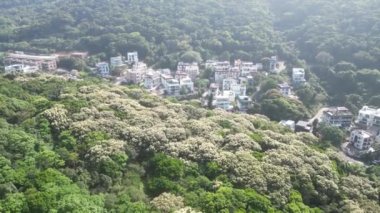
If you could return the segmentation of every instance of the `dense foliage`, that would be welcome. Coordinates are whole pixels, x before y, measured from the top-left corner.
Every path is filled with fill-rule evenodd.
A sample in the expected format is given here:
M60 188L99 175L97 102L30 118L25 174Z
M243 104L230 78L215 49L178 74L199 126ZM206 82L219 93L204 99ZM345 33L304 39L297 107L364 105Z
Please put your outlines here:
M233 114L217 110L211 111L195 107L192 102L179 104L150 95L142 90L115 86L89 79L83 81L69 82L46 76L32 78L20 77L13 81L1 78L0 91L2 97L1 101L0 162L0 208L2 212L171 212L231 212L322 212L344 212L348 209L359 209L375 212L379 211L377 187L379 180L376 167L365 168L348 164L337 158L333 147L318 148L320 141L309 133L294 134L263 117ZM329 132L325 140L334 140L336 136Z
M263 116L242 115L198 108L196 103L191 101L180 103L152 96L140 89L115 86L93 79L71 82L48 76L18 77L15 81L0 77L0 212L257 212L380 212L379 200L380 166L365 167L347 163L336 154L344 135L338 128L320 126L320 139L305 133L294 134ZM0 52L11 50L41 53L76 50L90 51L90 63L130 51L136 51L151 66L175 68L177 61L198 61L214 58L222 60L240 59L258 61L264 57L276 55L287 61L287 71L278 76L263 77L251 90L260 102L256 110L274 120L307 118L315 108L326 101L326 90L331 104L345 105L355 112L365 103L380 106L379 36L379 2L375 0L339 0L287 1L207 0L200 1L170 0L1 0L0 5ZM308 84L295 90L299 100L281 96L276 89L277 83L288 82L292 66L306 67L311 65L307 72ZM62 60L60 65L81 70L86 66L80 61ZM197 82L203 91L209 82L203 79ZM206 79L213 74L205 72Z
M168 0L164 1L148 0L63 0L45 1L41 0L23 1L4 0L0 2L0 51L6 51L10 49L30 51L45 52L68 50L84 50L94 54L100 54L99 57L103 59L118 54L124 54L128 51L138 51L142 59L146 59L149 64L154 64L165 67L174 67L179 59L195 61L214 57L229 60L235 58L239 58L247 60L259 60L264 56L272 54L288 52L273 29L270 13L262 1L236 1L218 0L195 1L191 3L185 0Z

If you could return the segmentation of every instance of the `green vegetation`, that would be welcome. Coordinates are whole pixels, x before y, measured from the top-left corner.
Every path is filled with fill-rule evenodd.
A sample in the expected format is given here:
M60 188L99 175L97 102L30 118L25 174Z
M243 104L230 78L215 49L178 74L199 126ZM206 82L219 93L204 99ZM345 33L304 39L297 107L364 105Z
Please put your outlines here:
M60 78L41 75L0 78L0 212L180 212L380 212L379 197L380 167L353 165L340 158L336 151L344 138L342 131L334 127L320 126L320 139L308 133L296 134L260 115L245 115L202 109L194 102L181 102L175 98L165 99L150 95L137 87L120 87L87 77L86 66L81 60L65 59L60 62L61 67L82 71L83 81L66 81ZM276 55L287 62L287 70L276 76L258 76L253 87L248 92L261 102L249 111L262 113L273 120L291 119L297 120L306 118L322 104L344 105L356 112L364 103L380 107L380 92L379 2L375 0L350 1L248 0L207 0L190 2L181 0L1 0L0 5L0 59L4 52L11 50L39 53L50 53L62 51L88 51L91 55L87 65L130 51L138 51L142 60L155 67L174 68L179 60L197 62L208 59L231 60L268 61L268 56ZM288 81L292 67L306 67L308 84L294 89L300 100L282 97L276 89L277 84ZM200 93L206 90L213 73L207 69L196 83ZM376 160L379 151L365 156L368 161Z
M0 137L0 208L2 212L184 212L199 212L336 212L342 209L358 208L367 211L379 211L377 187L380 180L377 175L378 167L372 167L366 170L362 167L353 167L334 157L335 149L327 146L322 150L315 149L321 142L310 134L303 133L298 135L288 132L278 125L258 116L232 114L218 110L210 111L184 103L175 103L152 96L137 88L120 87L88 79L84 81L68 82L45 76L33 77L20 77L12 81L0 77L0 83L19 93L9 92L0 86L1 95L5 100L14 99L1 104L8 112L2 114ZM334 141L341 134L329 129L322 140ZM59 81L59 96L51 96L56 92ZM22 107L27 100L30 106ZM67 100L76 100L77 105ZM155 104L146 105L147 101Z

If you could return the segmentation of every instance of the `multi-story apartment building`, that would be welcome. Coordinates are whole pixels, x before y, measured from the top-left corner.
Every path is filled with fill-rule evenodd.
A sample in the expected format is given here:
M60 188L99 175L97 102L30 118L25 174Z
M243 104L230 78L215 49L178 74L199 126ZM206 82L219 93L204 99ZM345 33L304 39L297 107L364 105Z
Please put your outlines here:
M370 133L363 130L355 130L351 132L350 139L350 143L356 148L360 150L368 150L374 142L374 136Z
M130 64L135 64L139 63L138 52L128 52L127 55L127 62Z
M336 126L342 128L347 128L351 126L353 115L346 107L333 107L335 108L331 108L324 111L322 117L322 122L326 123L330 125Z
M380 128L380 109L373 108L366 106L365 106L359 111L358 116L356 122L356 123L365 128L376 127L376 128Z
M117 56L115 57L111 57L110 59L110 63L111 69L113 69L120 66L124 65L123 57L121 56Z
M179 62L177 66L177 72L181 72L185 73L193 80L194 80L199 76L200 72L199 68L198 63L194 62L195 63L191 63Z
M108 76L110 75L110 71L109 64L106 62L99 62L101 63L97 63L96 66L97 71L99 75L104 76L102 77Z

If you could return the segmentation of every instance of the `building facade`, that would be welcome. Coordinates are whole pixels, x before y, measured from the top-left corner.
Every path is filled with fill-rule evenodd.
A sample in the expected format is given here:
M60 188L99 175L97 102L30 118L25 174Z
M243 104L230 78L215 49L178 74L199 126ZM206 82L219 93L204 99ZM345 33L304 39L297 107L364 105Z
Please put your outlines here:
M138 52L128 52L127 55L127 62L130 64L135 64L139 63Z
M179 62L177 66L177 72L181 72L185 73L193 80L194 80L199 76L200 72L199 68L198 63L194 62L195 63L191 63Z
M97 63L96 66L97 71L99 75L104 76L102 77L108 76L110 75L110 71L109 64L106 62L99 62L101 63Z
M5 65L9 65L20 64L24 66L30 66L37 67L41 70L48 71L54 71L57 69L57 65L58 57L54 55L49 55L45 56L39 55L33 55L25 54L22 52L17 52L15 53L11 53L7 54L4 60Z
M304 84L306 82L305 75L305 70L302 68L293 68L292 73L292 77L293 85L299 86L300 85Z
M336 108L331 108L323 112L322 121L323 122L333 126L336 126L340 128L347 128L351 126L353 115L346 107L334 107Z
M350 139L350 143L356 148L360 150L367 150L370 148L374 141L374 137L369 133L363 130L355 130L351 132Z

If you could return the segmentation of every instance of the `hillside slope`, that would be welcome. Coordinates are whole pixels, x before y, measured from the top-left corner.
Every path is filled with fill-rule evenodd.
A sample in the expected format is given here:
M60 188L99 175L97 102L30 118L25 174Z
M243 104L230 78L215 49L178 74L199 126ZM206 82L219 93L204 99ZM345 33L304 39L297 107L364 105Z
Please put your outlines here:
M53 210L60 212L76 211L81 212L166 212L184 207L205 212L225 212L229 210L244 212L267 212L284 211L319 212L307 206L318 207L327 212L344 212L362 209L368 212L378 212L378 177L374 176L378 167L365 168L346 164L336 157L333 149L318 150L318 140L310 134L294 134L262 117L229 113L217 110L211 111L199 108L193 103L174 103L146 93L140 89L115 86L92 80L68 82L53 78L42 76L35 79L20 77L15 83L1 78L0 95L1 106L0 111L2 118L0 136L1 152L0 195L1 211L20 212L47 212Z
M164 67L174 67L180 57L185 60L199 60L199 54L205 59L216 57L227 60L231 57L249 60L259 60L263 57L271 54L284 53L286 48L282 46L279 37L272 27L272 18L264 1L235 1L217 0L195 1L190 4L184 0L169 0L165 1L147 0L88 0L84 1L72 0L37 1L15 1L5 0L0 3L0 51L12 49L29 51L46 52L68 50L84 50L94 54L98 54L103 60L120 53L125 55L127 51L137 50L142 58L151 64Z

